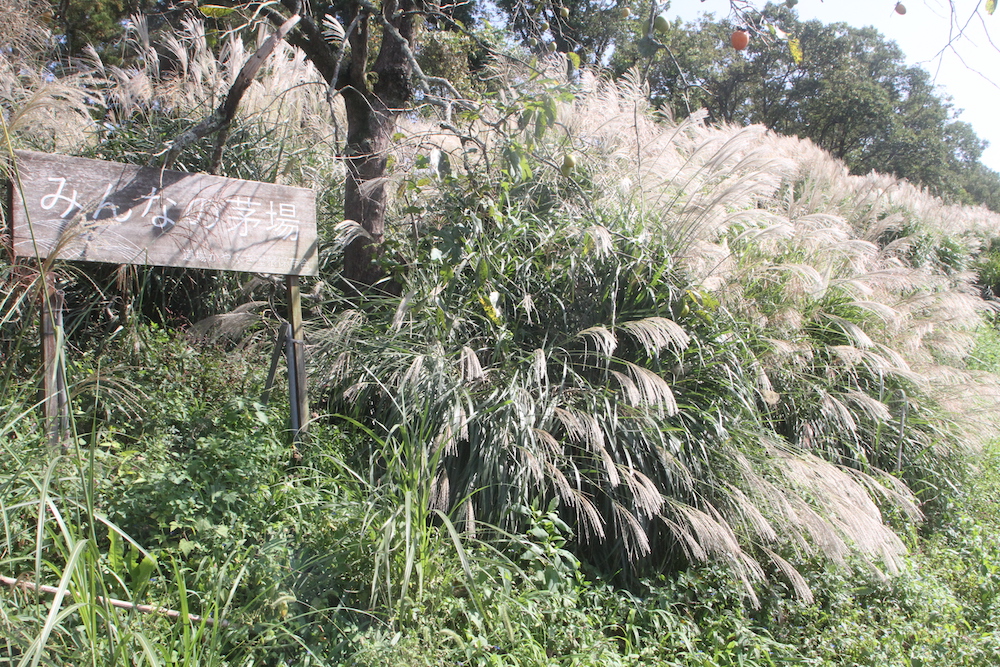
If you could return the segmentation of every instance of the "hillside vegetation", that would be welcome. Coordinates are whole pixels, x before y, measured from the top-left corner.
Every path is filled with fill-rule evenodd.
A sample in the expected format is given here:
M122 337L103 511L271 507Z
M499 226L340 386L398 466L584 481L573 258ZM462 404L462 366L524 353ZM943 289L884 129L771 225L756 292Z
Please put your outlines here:
M1000 214L946 203L904 181L876 174L857 176L809 141L778 136L760 127L710 126L701 114L674 119L653 112L638 74L613 82L556 58L531 65L494 63L471 101L445 119L419 108L403 124L384 186L394 193L381 284L363 294L338 280L342 249L364 231L341 212L340 110L301 53L282 45L249 89L223 154L223 175L314 188L323 242L320 278L304 287L313 415L307 439L292 447L280 398L259 402L284 301L280 280L270 277L3 259L0 499L0 576L0 665L993 665L1000 657L999 471L995 435L1000 343L988 290L997 282ZM104 64L97 53L65 73L0 57L6 145L146 164L219 102L248 53L235 38L213 50L200 21L165 43L173 67L163 68L142 22L131 24L130 49L148 56L131 69ZM73 431L65 446L51 446L39 415L38 295L43 272L55 272L67 300L65 345ZM208 140L183 154L176 167L203 171L213 160ZM158 607L159 614L113 607L113 599Z

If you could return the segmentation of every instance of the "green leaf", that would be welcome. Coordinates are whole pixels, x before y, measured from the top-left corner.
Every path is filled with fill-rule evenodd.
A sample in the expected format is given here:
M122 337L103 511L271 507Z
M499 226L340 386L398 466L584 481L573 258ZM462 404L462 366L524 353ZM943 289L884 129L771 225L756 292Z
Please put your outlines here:
M480 257L478 264L477 262L476 273L477 281L480 286L484 285L487 281L489 277L489 265L484 257Z
M222 18L229 15L235 11L235 7L229 7L217 5L203 5L197 8L204 15L211 18Z
M156 568L156 559L150 555L146 555L132 567L130 567L130 573L132 589L137 590L144 586Z
M554 124L557 116L558 110L556 100L552 97L547 97L544 102L544 108L549 127Z
M523 112L520 117L518 123L518 130L523 131L528 126L533 117L534 113L533 109L528 109Z
M179 549L185 557L188 557L192 551L198 547L198 544L183 537L179 542L178 547Z
M802 63L804 55L799 38L793 38L788 40L788 47L795 64L798 65Z
M520 165L520 169L522 174L522 178L525 180L529 179L533 177L533 171L528 160L526 156L521 158Z
M540 527L536 526L531 528L528 532L528 534L536 539L541 540L546 540L549 536L548 532Z
M987 13L990 15L994 14L997 7L997 0L987 0L985 6Z
M121 574L124 570L123 549L120 540L119 534L113 530L109 530L109 543L108 556L109 566L112 572Z

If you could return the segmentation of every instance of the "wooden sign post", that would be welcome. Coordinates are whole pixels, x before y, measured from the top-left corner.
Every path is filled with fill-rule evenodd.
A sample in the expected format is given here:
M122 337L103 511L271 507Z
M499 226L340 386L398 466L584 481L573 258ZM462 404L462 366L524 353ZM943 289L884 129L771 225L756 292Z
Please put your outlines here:
M291 334L289 352L295 372L289 379L293 429L297 435L307 422L308 410L304 365L301 307L298 291L298 276L318 274L315 194L308 189L27 151L15 151L17 174L12 207L13 247L15 256L131 264L226 270L285 275L288 289ZM61 301L50 291L43 309L43 341L55 341L61 319ZM49 368L46 364L46 413L58 386L49 384ZM53 334L46 338L48 325Z

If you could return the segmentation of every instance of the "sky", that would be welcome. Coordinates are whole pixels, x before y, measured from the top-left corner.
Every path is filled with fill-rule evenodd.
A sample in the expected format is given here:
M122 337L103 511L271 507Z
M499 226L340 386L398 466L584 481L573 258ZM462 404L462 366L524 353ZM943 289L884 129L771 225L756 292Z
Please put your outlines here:
M796 7L801 20L817 19L825 23L844 22L857 27L873 26L902 49L909 64L919 64L930 72L942 95L950 97L955 108L963 110L957 119L970 123L979 137L991 143L980 159L982 163L1000 173L1000 10L990 17L982 7L986 0L953 0L960 25L968 24L961 38L948 47L951 18L948 0L905 0L906 14L901 16L894 11L897 0L800 0ZM691 22L701 13L712 12L720 19L730 15L730 0L672 0L667 15ZM978 4L982 18L971 16ZM765 0L760 0L755 6L763 6Z

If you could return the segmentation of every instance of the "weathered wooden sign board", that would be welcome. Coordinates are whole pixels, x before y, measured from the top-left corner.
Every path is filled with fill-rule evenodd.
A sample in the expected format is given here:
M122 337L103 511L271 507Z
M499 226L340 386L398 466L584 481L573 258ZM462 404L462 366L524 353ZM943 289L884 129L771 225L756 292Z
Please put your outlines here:
M316 275L318 267L314 192L308 189L27 151L14 151L22 189L14 187L13 218L13 248L16 256L224 270L290 275Z
M237 271L285 275L289 297L289 321L282 331L288 362L292 428L296 441L308 418L301 306L297 276L318 274L317 239L314 193L308 189L27 151L14 151L18 178L12 185L12 237L15 256ZM44 375L44 408L54 440L68 432L67 398L59 349L61 337L62 296L47 279L41 320Z

